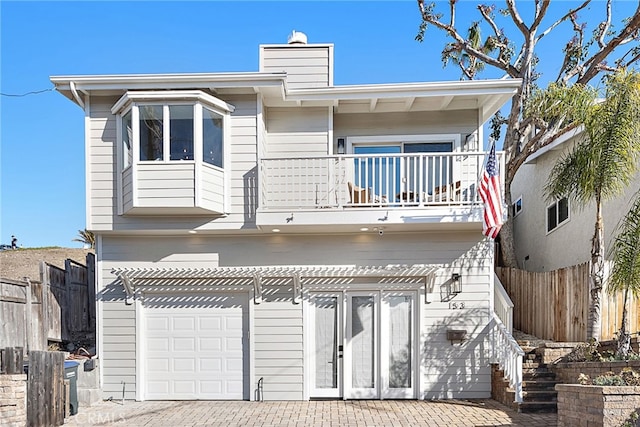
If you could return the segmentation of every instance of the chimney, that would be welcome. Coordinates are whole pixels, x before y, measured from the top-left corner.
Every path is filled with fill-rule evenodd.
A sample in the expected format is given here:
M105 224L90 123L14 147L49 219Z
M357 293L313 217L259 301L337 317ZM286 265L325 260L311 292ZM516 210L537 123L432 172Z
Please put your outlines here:
M276 44L260 45L260 72L287 72L287 88L294 89L324 87L333 86L333 44L308 44L306 33L293 30L287 39L287 44Z

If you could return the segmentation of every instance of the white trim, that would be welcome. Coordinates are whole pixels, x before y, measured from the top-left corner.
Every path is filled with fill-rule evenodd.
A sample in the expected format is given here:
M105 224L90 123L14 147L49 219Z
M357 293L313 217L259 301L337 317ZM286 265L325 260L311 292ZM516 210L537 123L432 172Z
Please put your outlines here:
M254 301L254 292L253 288L249 288L248 293L247 307L248 325L248 329L247 333L248 339L248 349L246 349L249 360L248 385L246 384L249 388L249 401L255 401L257 386L255 371L255 343L253 331L255 330L255 304L251 303Z
M513 216L514 218L516 217L522 212L523 208L522 195L521 195L517 198L516 198L515 202L513 202L511 207ZM519 201L520 203L520 209L516 211L516 208L518 204Z
M136 368L135 372L136 382L136 388L135 397L136 401L144 401L146 397L145 382L144 365L143 361L146 354L145 341L146 337L145 333L146 321L143 311L142 301L143 295L139 292L134 296L135 318L135 334L136 338L135 342L136 352Z
M364 136L350 136L346 137L347 141L347 153L352 152L354 144L370 143L372 144L395 143L411 143L418 142L431 143L452 141L452 151L455 152L460 150L460 134L424 134L420 135L414 134L408 135L386 135Z
M262 94L258 93L256 96L256 128L257 148L256 152L258 176L261 175L262 156L263 150L266 150L266 142L264 139L265 126L264 119L264 107ZM257 196L258 202L257 206L262 206L262 183L258 181L257 190ZM262 54L260 59L262 62Z
M562 197L564 198L557 199L552 203L548 205L545 210L545 235L548 235L556 230L560 227L569 222L571 218L571 208L570 201L568 197ZM556 220L558 221L556 225L553 229L549 230L549 221L548 223L549 215L549 210L552 206L556 205ZM567 217L564 221L560 222L559 217L560 212L559 209L559 202L563 199L567 199Z
M171 101L182 104L187 103L203 102L226 112L232 112L236 109L233 105L229 104L222 100L199 90L174 90L172 91L128 91L112 106L111 110L112 114L118 114L132 103L156 103L161 102L165 104Z
M196 102L194 106L193 115L193 147L194 169L194 202L195 206L203 206L202 191L202 170L204 161L203 154L203 106L201 102ZM195 159L201 159L201 161L195 161Z
M95 284L96 312L96 343L97 347L96 352L100 363L105 360L103 350L104 346L103 315L104 308L103 305L102 290L103 276L102 272L103 266L102 256L103 248L103 237L100 233L96 234L95 265ZM103 389L104 381L104 366L100 366L99 383L101 391Z
M133 141L130 141L132 148L132 164L129 166L132 168L131 172L132 186L131 191L132 203L132 207L139 206L137 178L138 172L138 165L140 161L140 146L139 142L140 126L140 117L138 108L131 108L132 130Z
M328 83L329 87L333 87L334 83L334 46L333 44L329 44L328 46L327 44L328 50Z
M169 104L163 102L162 107L162 113L163 139L163 143L162 162L170 162L171 153L170 134L171 129L170 126L170 113ZM139 105L135 106L139 108ZM139 139L137 143L140 143Z
M232 138L231 123L232 117L230 113L222 113L223 131L222 145L223 159L223 163L222 168L224 172L223 178L224 188L223 210L226 215L231 214L231 189L232 173L233 171L231 161L232 163L231 156Z
M91 116L91 96L86 94L84 111L85 115L84 120L85 130L84 128L85 146L85 183L86 213L85 217L86 227L89 230L93 230L92 213L92 172L93 170L91 157L93 152L92 148L91 127L92 129Z
M303 332L303 400L309 401L313 384L312 365L314 354L312 350L312 340L310 335L313 331L311 327L312 318L311 315L311 296L308 290L304 288L302 290L302 298L303 302L302 306Z
M558 137L552 142L545 146L539 149L528 157L525 161L524 165L525 164L535 163L535 160L550 151L556 150L561 148L560 146L574 137L578 136L584 132L584 127L582 125Z
M334 148L334 140L333 136L334 132L334 126L333 107L327 107L327 152L329 156L334 154L333 146Z
M124 153L122 135L122 115L116 115L116 168L115 166L116 174L116 190L115 188L116 197L117 215L123 215L123 182L122 175L124 168Z

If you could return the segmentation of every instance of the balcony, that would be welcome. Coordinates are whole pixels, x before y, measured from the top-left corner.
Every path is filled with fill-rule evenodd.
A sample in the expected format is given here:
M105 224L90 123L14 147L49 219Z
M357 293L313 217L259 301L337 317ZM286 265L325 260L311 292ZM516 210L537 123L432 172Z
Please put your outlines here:
M257 226L266 230L276 229L285 232L313 231L344 232L368 229L403 231L466 227L470 229L480 227L482 222L482 203L476 191L487 153L479 152L451 153L430 153L322 156L318 157L262 159L260 163L260 181L259 208L257 212ZM497 153L500 170L504 170L502 153Z

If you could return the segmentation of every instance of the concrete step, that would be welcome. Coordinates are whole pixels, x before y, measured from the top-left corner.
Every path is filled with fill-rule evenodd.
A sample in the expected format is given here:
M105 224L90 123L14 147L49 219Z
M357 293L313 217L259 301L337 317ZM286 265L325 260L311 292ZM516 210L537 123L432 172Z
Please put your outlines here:
M557 412L557 402L543 402L527 401L519 404L518 412L525 413L553 413Z
M523 400L526 402L557 402L557 392L554 390L523 390Z
M555 386L558 382L552 379L547 379L537 378L532 380L523 380L523 389L530 390L555 390Z

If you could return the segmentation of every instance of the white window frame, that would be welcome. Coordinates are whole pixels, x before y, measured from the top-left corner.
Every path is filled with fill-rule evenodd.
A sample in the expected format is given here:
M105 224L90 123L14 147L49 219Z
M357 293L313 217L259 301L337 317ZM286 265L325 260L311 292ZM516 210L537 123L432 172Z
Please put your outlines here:
M545 224L546 236L556 230L563 225L569 222L571 218L571 213L570 202L567 197L562 197L564 198L557 199L552 203L547 206L545 210ZM565 199L567 200L567 218L561 222L559 220L559 214L560 210L558 208L559 202ZM549 209L556 205L556 218L557 222L555 227L553 229L549 229Z
M523 209L523 205L522 196L519 196L512 205L512 209L513 215L514 218L518 216L522 211Z
M222 168L206 163L210 167L222 170L228 169L230 164L231 124L231 114L235 110L234 106L200 90L176 90L174 91L128 91L112 106L111 112L116 118L116 135L117 207L119 216L123 214L123 196L122 192L123 182L122 175L128 168L132 168L132 179L135 183L137 179L136 174L137 165L146 164L183 162L192 162L196 164L196 177L204 162L202 146L203 142L202 109L207 108L222 116L223 121L222 162ZM194 109L194 160L170 160L170 138L169 105L192 105ZM140 139L139 132L140 120L139 107L146 105L159 105L163 107L163 160L140 160ZM125 153L122 137L123 116L131 111L132 133L132 138L130 142L132 151L132 163L124 167L124 159ZM228 210L229 202L230 178L225 173L225 211Z

